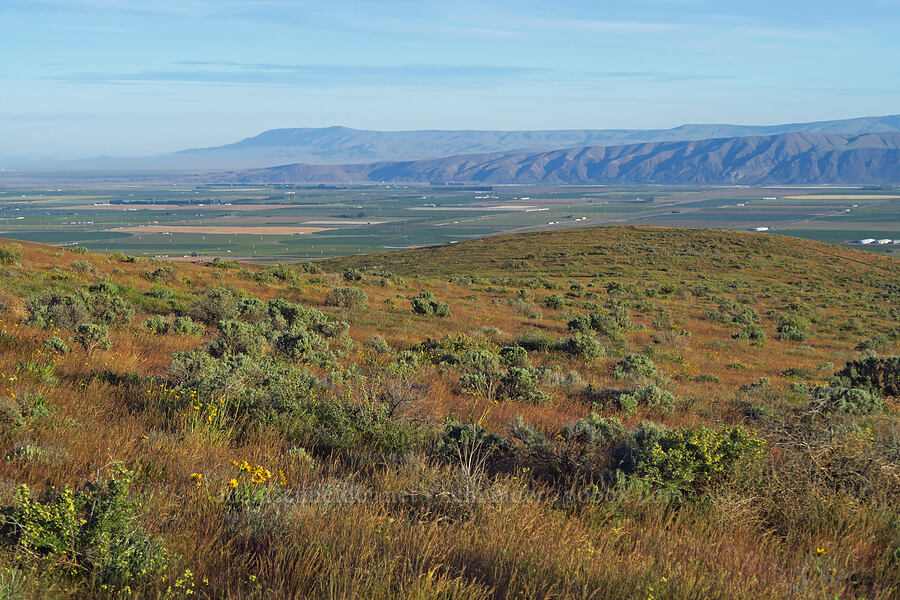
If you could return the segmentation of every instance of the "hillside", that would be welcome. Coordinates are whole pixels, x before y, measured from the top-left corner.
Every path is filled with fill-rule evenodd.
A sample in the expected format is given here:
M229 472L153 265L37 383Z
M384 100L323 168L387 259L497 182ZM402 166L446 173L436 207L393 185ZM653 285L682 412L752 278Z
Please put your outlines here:
M642 227L600 227L493 237L444 246L266 268L224 261L196 264L100 254L0 239L0 598L493 598L804 600L843 598L888 600L900 594L900 359L900 260L854 250L776 235Z
M263 169L252 169L211 176L212 181L223 183L348 183L381 182L514 184L650 184L677 185L755 185L880 184L900 182L900 133L875 133L856 135L789 133L770 136L708 139L697 141L658 142L605 147L593 146L534 153L463 155L429 160L338 165L288 165Z

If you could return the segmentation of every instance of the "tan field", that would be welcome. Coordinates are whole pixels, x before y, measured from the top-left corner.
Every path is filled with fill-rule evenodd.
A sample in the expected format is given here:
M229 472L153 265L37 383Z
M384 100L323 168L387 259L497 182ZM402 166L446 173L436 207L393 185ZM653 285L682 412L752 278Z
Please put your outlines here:
M248 227L220 225L212 226L199 226L177 225L166 226L160 225L152 225L150 226L141 226L117 228L113 230L134 233L183 233L206 234L239 235L288 235L313 233L330 230L332 228L293 226L270 226Z

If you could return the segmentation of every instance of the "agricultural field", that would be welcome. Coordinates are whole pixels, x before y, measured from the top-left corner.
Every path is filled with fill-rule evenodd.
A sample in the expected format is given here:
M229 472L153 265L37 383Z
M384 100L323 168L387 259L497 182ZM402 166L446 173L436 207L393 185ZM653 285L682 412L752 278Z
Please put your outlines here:
M276 265L220 260L196 264L70 247L0 239L0 592L0 598L95 598L548 599L891 600L900 590L900 259L786 235L622 225L500 235L444 245ZM422 205L408 197L408 207L348 218L387 221ZM316 222L347 211L306 198ZM165 209L140 217L184 222L185 209ZM202 227L227 208L188 210ZM603 205L625 216L633 198ZM462 221L469 193L451 212ZM259 203L279 200L261 193Z
M203 259L217 256L256 261L304 260L448 243L504 233L617 224L637 224L695 228L708 227L736 230L767 226L771 232L843 244L862 239L900 239L900 193L897 189L775 188L560 187L552 188L505 186L460 189L424 186L314 187L266 186L170 186L146 187L56 188L0 188L0 236L64 246L78 245L100 253L121 252L135 256ZM865 250L890 253L900 251L900 244L866 245Z

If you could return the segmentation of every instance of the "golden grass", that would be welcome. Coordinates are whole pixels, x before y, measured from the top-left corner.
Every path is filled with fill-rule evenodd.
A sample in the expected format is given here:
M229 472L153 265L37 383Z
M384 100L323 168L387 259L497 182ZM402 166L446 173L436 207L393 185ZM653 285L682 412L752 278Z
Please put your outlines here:
M178 556L167 579L158 583L159 596L185 568L193 571L196 597L221 598L692 598L753 599L892 598L900 591L900 578L889 554L899 545L896 506L884 499L861 500L803 477L814 470L803 453L771 443L764 468L770 474L756 487L713 489L704 502L680 507L628 495L585 506L565 506L551 500L485 504L463 519L441 507L399 503L394 492L439 489L458 474L428 461L420 449L402 461L367 463L351 456L316 456L317 468L307 469L287 452L295 443L278 430L260 425L242 436L214 439L200 431L177 430L158 413L141 409L132 392L99 381L96 373L163 375L173 353L201 346L210 336L152 336L139 324L152 313L140 309L133 322L113 329L113 349L88 356L77 349L56 364L57 383L39 382L19 369L52 333L19 324L26 314L24 298L43 288L56 268L77 278L57 285L82 286L105 277L143 293L158 285L144 276L164 262L142 261L133 265L22 242L23 265L10 267L0 297L9 308L2 316L10 341L0 348L0 374L20 373L15 392L42 395L59 408L53 416L0 439L0 456L26 443L52 448L66 456L59 464L0 460L1 495L5 505L15 482L38 488L79 484L120 459L140 474L134 491L144 507L143 523ZM278 297L307 304L349 320L356 350L371 336L382 335L396 351L431 338L497 328L502 341L536 328L556 336L565 335L570 311L586 312L585 301L605 302L608 282L651 287L671 283L675 292L648 298L656 310L664 307L687 336L660 339L651 312L632 310L633 320L645 327L626 334L629 349L651 351L680 402L670 414L643 407L631 415L603 411L630 424L646 418L672 425L748 423L739 387L768 376L773 396L752 399L778 412L791 402L786 368L800 367L823 379L857 354L857 341L897 325L873 296L900 273L897 261L821 244L741 234L677 232L644 228L612 228L459 244L453 248L340 260L333 268L376 263L406 275L424 274L403 284L384 284L371 275L357 285L368 294L368 309L351 313L322 306L328 287L348 284L333 275L300 275L298 282L255 282L239 271L179 263L174 281L164 284L188 298L212 285L229 285L265 300ZM501 434L516 415L550 433L590 410L576 390L548 388L553 404L538 406L509 402L491 405L463 393L453 370L425 366L416 378L420 391L406 413L436 426L449 415L467 422L482 418L487 429ZM284 469L288 480L285 501L240 517L226 514L221 500L235 460ZM563 289L531 291L536 306L550 293L565 294L573 281L597 283L567 300L573 305L561 310L541 308L542 319L527 319L508 304L519 284L449 285L447 277L462 274L549 278ZM768 339L763 347L731 336L739 328L703 318L725 298L742 297L761 314ZM628 387L612 376L615 355L591 363L533 352L532 362L576 371L585 382L599 388ZM791 302L801 302L815 318L809 342L777 341L768 310L783 310ZM412 314L408 299L425 288L450 304L454 317L439 319ZM486 487L507 494L547 491L544 483L520 472L487 480ZM368 491L366 502L304 501L313 491L344 487ZM85 259L96 266L100 275L74 274L69 265ZM896 406L891 404L880 425L887 431L896 423ZM93 598L90 587L77 587L58 596ZM715 289L709 297L692 295L688 290L704 282ZM366 354L352 351L341 365L361 364ZM194 471L206 474L200 493L189 478ZM48 592L37 579L32 584L35 596ZM504 264L529 260L529 267L515 269ZM714 375L718 382L698 380L697 375ZM898 352L896 338L884 352ZM241 265L253 274L262 268Z

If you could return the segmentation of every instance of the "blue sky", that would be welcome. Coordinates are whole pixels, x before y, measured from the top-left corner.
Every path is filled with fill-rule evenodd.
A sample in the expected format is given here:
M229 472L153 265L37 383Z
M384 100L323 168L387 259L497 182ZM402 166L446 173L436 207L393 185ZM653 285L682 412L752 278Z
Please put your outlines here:
M558 0L554 2L525 0L442 1L416 0L347 1L215 0L0 0L0 156L73 158L100 155L143 155L232 142L270 128L340 125L373 129L518 129L671 127L684 123L715 122L765 124L900 113L900 0L719 2L700 0Z

